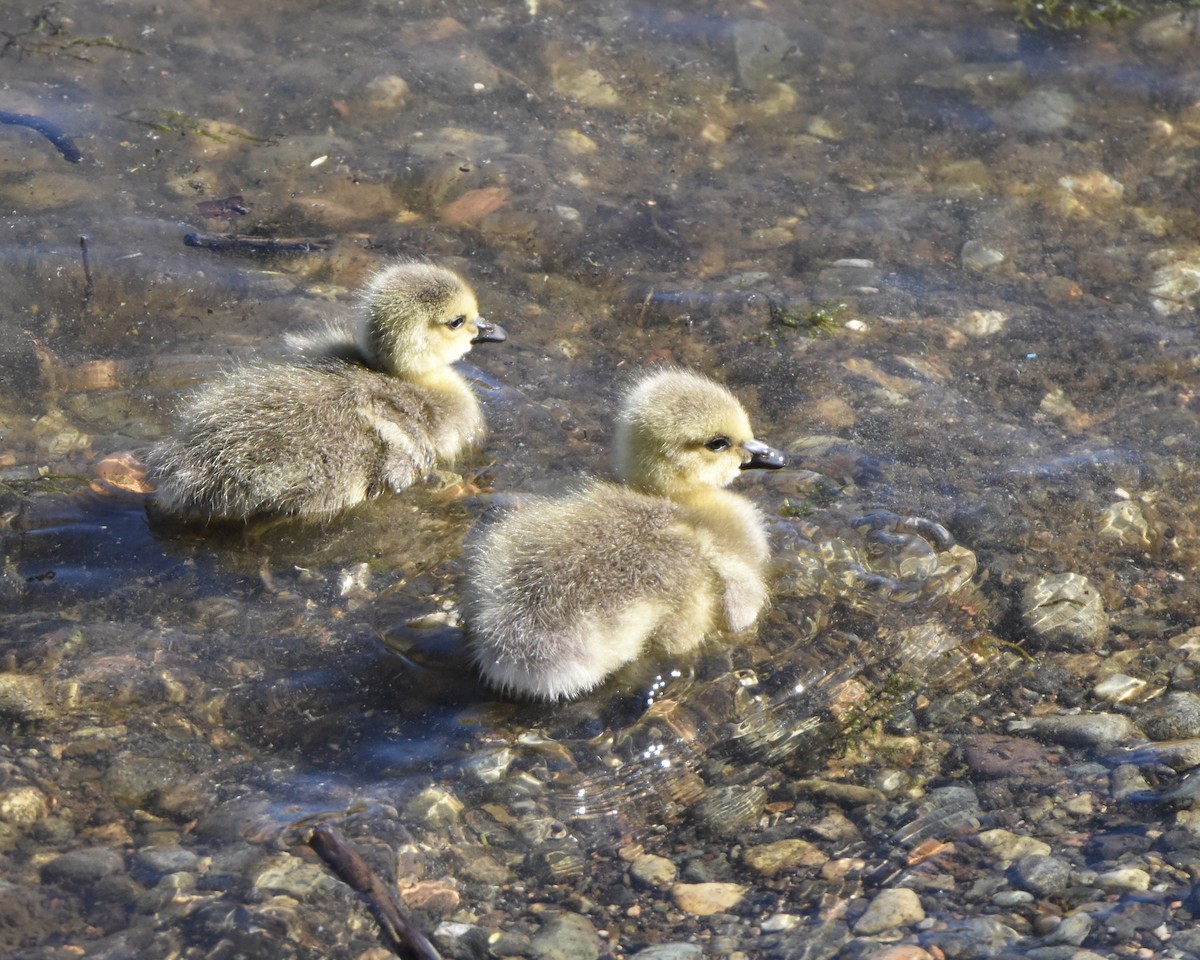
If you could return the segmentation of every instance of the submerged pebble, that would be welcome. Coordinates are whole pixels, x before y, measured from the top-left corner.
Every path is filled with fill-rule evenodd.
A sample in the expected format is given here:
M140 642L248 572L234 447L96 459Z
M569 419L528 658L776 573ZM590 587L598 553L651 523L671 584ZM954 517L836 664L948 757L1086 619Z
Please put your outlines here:
M31 785L0 789L0 820L21 827L29 827L46 817L50 809L48 798L41 790Z
M644 886L653 888L666 887L675 881L678 874L678 869L672 861L664 857L648 854L644 854L634 859L630 865L630 874L634 881Z
M1108 633L1108 620L1100 594L1087 578L1077 573L1062 573L1042 576L1029 584L1021 595L1021 615L1026 626L1041 642L1052 649L1090 649L1104 640Z
M1166 694L1159 699L1145 704L1137 714L1137 722L1140 729L1152 740L1169 740L1195 738L1200 737L1200 696L1190 691L1174 691Z
M906 887L882 890L872 899L866 911L855 923L853 929L858 934L871 935L916 923L926 918L918 893Z
M1015 885L1041 896L1053 896L1065 890L1071 879L1071 865L1057 856L1039 854L1031 854L1019 858L1013 864L1009 872Z
M727 837L739 835L756 823L766 798L766 792L763 788L751 785L719 786L709 791L707 795L696 807L696 817L714 835Z
M785 67L785 56L795 50L795 45L784 30L774 24L757 20L737 20L731 30L738 76L741 83L747 90L757 93L767 88L770 83L783 78Z
M17 673L0 673L0 715L26 722L45 719L53 715L55 711L46 693L42 679L34 675Z
M1059 132L1070 126L1079 107L1074 96L1063 90L1044 88L1035 90L1021 97L1009 110L1009 114L1014 124L1019 130L1040 135L1047 135Z
M1142 732L1128 717L1118 714L1079 714L1035 718L1010 722L1007 728L1011 731L1028 731L1041 738L1062 744L1078 746L1097 746L1144 739Z
M965 269L976 271L983 271L997 266L1005 261L1006 257L1002 252L986 245L982 242L977 240L970 240L964 244L960 253L960 262Z
M575 913L564 913L549 920L532 939L530 945L530 955L537 960L595 960L600 956L601 941L592 922L585 916Z
M782 873L792 874L803 866L819 866L825 863L828 858L820 849L805 840L795 838L776 841L772 843L747 847L743 853L743 863L754 872L762 876L772 877Z
M696 916L707 916L728 911L737 905L742 900L749 888L738 883L709 881L698 883L675 883L671 889L671 895L676 905L686 913Z
M699 960L703 955L702 949L698 944L680 943L659 944L645 948L630 955L630 960Z

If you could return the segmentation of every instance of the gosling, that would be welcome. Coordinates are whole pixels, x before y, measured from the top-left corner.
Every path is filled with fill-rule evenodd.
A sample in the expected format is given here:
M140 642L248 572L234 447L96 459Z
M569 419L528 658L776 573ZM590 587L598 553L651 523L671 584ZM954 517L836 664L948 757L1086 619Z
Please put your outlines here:
M474 292L462 278L446 268L418 263L398 263L379 272L365 290L357 330L333 328L288 340L295 354L276 364L253 364L231 372L196 392L184 406L174 431L151 450L147 463L157 507L189 520L245 520L264 513L327 517L387 490L401 491L429 474L437 462L450 462L484 435L484 422L479 404L464 378L449 366L468 352L473 343L506 340L504 329L480 317Z
M464 608L470 651L486 682L503 692L550 700L575 697L595 687L621 666L639 658L652 645L672 655L693 649L715 630L743 631L754 623L767 598L764 575L769 553L763 516L750 501L723 489L744 469L783 467L784 455L754 438L744 407L726 388L701 375L670 369L647 376L633 386L616 418L615 470L622 483L598 482L565 499L545 500L509 514L480 538L471 550Z

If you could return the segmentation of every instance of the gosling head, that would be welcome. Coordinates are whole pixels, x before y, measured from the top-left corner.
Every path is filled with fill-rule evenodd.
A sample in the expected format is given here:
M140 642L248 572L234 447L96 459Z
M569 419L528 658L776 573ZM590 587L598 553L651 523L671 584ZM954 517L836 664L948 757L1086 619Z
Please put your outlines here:
M500 327L481 318L473 290L461 277L446 268L417 262L405 262L385 268L374 277L363 293L363 313L358 336L360 347L372 367L396 376L417 376L446 366L463 357L475 342L504 341L507 333Z
M725 487L744 469L760 468L778 469L785 464L784 454L755 439L747 415L731 391L704 376L681 370L669 370L649 375L637 383L627 395L617 418L616 443L616 467L619 477L634 488L658 495L671 496L699 486Z

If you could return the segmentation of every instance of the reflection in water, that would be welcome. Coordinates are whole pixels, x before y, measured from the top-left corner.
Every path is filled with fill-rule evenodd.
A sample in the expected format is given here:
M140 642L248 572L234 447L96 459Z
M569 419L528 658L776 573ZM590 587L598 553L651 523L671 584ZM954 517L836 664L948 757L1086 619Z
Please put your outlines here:
M24 956L363 956L377 941L333 879L301 849L306 824L332 817L400 887L446 956L537 954L530 939L554 928L545 905L566 911L616 954L686 940L712 955L823 956L875 950L883 937L949 955L1081 949L1195 952L1194 738L1197 471L1195 138L1200 134L1192 20L1169 15L1068 34L1019 29L1007 11L944 3L757 6L418 2L403 4L145 4L57 7L37 31L24 10L0 13L0 32L26 39L5 54L4 112L46 118L83 154L72 164L32 128L0 125L0 198L9 214L0 251L0 546L3 550L0 712L11 730L0 751L0 950ZM804 465L745 487L772 520L778 571L774 600L755 637L709 644L696 659L635 664L595 695L562 707L494 701L466 667L458 624L461 542L490 505L607 476L612 403L639 369L662 363L696 368L725 382ZM333 522L178 528L148 520L139 497L89 489L99 461L149 448L181 391L244 359L279 351L284 335L349 315L353 288L395 255L442 261L469 276L512 340L471 374L492 434L479 456L421 488L363 505ZM1088 585L1104 620L1086 644L1041 632L1023 597L1055 576ZM186 246L185 235L235 233L253 238L332 237L330 249L275 259ZM902 886L921 911L882 928L867 903ZM236 221L210 215L237 196ZM79 255L87 236L92 290Z

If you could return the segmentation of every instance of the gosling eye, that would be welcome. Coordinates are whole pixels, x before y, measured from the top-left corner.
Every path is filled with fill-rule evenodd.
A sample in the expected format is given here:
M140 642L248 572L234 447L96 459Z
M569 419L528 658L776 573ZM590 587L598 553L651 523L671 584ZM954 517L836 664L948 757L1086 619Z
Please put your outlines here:
M704 445L709 451L716 452L721 452L730 448L731 442L727 437L719 436L707 441Z
M465 315L459 315L447 323L448 327L453 330L456 330L463 326L467 319Z

